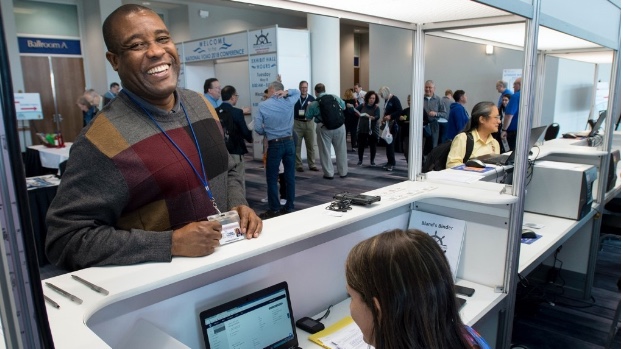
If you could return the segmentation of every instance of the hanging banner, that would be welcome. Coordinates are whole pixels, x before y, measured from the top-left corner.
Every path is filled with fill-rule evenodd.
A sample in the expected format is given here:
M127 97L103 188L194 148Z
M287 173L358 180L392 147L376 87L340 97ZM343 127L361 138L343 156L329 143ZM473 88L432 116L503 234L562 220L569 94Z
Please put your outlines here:
M513 84L516 79L522 77L522 69L503 69L503 75L502 80L506 82L507 82L508 86L509 89L513 90Z
M247 33L245 32L214 37L193 41L183 43L184 63L235 57L247 55Z
M248 34L249 50L250 54L258 54L263 53L276 52L277 44L276 27L270 27L259 30L249 31Z
M256 109L264 94L264 90L268 87L269 84L277 79L278 70L277 67L277 55L274 53L271 54L259 55L249 57L249 74L250 80L251 102L254 110Z
M17 120L42 120L43 116L41 102L39 93L14 93L14 100L17 118Z
M26 54L65 55L81 55L80 40L66 39L39 38L35 37L18 37L19 52L22 54L28 53Z

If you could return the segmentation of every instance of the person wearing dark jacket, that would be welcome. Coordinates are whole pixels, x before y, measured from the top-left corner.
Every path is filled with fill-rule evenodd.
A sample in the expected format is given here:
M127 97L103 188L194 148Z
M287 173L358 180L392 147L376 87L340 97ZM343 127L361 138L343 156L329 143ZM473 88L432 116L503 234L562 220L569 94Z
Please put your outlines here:
M453 140L455 136L463 130L465 126L469 121L469 115L467 111L464 106L467 102L467 97L464 90L456 90L453 95L455 102L450 105L450 110L448 118L448 124L446 128L446 132L443 138L443 142Z
M384 86L379 89L380 97L385 100L383 121L386 127L390 127L390 131L394 139L398 142L397 136L398 130L397 121L403 110L399 99L391 93L389 87ZM387 163L382 167L388 171L393 171L394 166L396 165L395 156L395 143L389 144L386 147Z
M229 85L222 88L221 93L222 103L217 109L217 113L221 114L220 110L222 110L230 115L233 121L233 130L229 135L230 141L226 143L228 150L234 161L236 169L242 175L243 191L246 197L245 172L245 167L244 154L248 153L245 141L251 143L253 142L252 132L249 129L245 121L243 110L235 107L239 96L236 89L232 86Z
M408 108L404 109L401 114L399 118L398 122L400 129L400 136L402 143L402 147L405 158L408 162L408 155L410 150L409 147L409 124L411 100L411 95L408 95L407 102L408 104Z

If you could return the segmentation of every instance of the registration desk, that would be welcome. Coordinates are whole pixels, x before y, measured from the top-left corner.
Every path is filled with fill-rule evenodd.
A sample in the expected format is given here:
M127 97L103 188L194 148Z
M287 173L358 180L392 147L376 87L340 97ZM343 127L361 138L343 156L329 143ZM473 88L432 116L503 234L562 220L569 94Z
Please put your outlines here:
M462 187L441 183L407 181L367 193L381 196L383 200L368 207L355 207L346 213L334 215L321 205L265 221L263 235L257 239L243 241L221 247L212 255L200 258L176 258L170 263L147 263L133 266L89 268L72 273L110 291L108 296L95 292L72 279L70 273L45 280L81 298L84 302L79 305L43 286L44 292L61 306L57 309L46 303L50 326L56 348L102 348L117 347L135 336L134 325L142 321L149 321L157 335L169 337L191 348L203 348L198 319L200 311L285 280L289 285L295 318L317 314L332 304L347 304L343 269L346 256L353 244L384 230L407 227L410 211L414 209L465 220L467 229L457 275L458 283L476 288L476 293L460 312L464 322L474 326L491 343L496 343L496 336L506 297L504 286L510 208L517 197L501 193L502 185L492 183L483 183ZM304 335L299 341L305 347L312 345Z

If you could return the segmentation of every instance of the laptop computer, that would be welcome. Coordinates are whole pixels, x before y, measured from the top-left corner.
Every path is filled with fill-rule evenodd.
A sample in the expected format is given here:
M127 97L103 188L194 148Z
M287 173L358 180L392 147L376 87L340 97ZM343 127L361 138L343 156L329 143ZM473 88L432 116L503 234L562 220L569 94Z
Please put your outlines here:
M508 165L514 163L514 150L509 154L488 154L477 157L475 158L487 164L502 165ZM548 126L540 126L531 129L529 144L531 149L538 141L545 131Z
M600 112L599 116L591 128L591 130L580 131L576 132L572 132L563 134L563 138L570 138L587 137L591 137L595 136L598 132L607 115L607 112L608 111L604 110Z
M207 349L254 348L294 349L299 348L287 283L282 282L272 286L201 312L199 316L205 347Z

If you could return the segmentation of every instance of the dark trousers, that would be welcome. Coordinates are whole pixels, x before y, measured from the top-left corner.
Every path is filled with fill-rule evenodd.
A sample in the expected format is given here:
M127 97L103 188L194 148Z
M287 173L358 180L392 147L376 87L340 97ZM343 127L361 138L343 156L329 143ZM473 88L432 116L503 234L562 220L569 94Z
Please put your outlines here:
M359 144L358 150L359 162L363 161L363 157L365 150L369 145L370 148L370 160L371 164L374 163L376 152L376 148L378 140L377 136L373 134L371 135L364 133L360 133L358 136L358 146Z
M267 154L266 171L268 198L269 208L273 211L279 211L281 207L280 203L278 186L279 168L280 161L284 163L284 173L286 184L286 198L287 202L285 208L288 212L294 210L295 186L295 145L292 139L280 141L269 141Z
M347 134L350 133L351 141L351 148L353 149L358 147L358 138L357 129L358 119L354 120L347 118L345 123L346 131Z
M510 149L510 151L514 151L516 146L517 131L508 131L507 134L507 141L509 145Z
M393 141L392 144L387 144L386 149L387 162L387 166L394 166L396 165L395 154L395 144ZM395 140L396 138L396 132L391 132L392 135Z
M287 186L286 182L285 173L279 173L278 178L279 187L280 199L286 199L287 197Z

